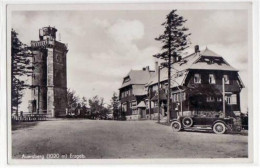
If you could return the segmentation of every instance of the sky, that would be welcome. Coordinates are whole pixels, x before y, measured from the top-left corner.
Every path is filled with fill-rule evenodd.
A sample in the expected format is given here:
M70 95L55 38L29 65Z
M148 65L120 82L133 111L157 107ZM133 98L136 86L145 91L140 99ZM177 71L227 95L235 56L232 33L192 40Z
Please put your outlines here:
M67 63L67 87L75 91L79 97L83 97L90 98L96 95L104 98L106 103L110 102L113 92L117 92L122 83L123 77L126 76L131 69L140 69L146 66L150 66L150 69L154 69L155 60L152 56L160 51L161 43L154 39L164 31L162 24L170 10L105 10L77 11L12 11L12 27L19 35L20 40L24 43L29 44L31 40L39 40L38 32L40 28L47 26L53 26L58 29L57 36L57 40L68 44ZM220 55L235 68L239 70L239 74L245 86L241 93L241 110L246 112L247 106L248 78L247 80L248 72L248 14L246 10L178 10L177 13L187 19L185 26L189 28L191 45L186 51L191 54L194 50L194 45L199 45L201 50L207 47ZM24 111L28 111L27 107L30 94L26 91L20 108Z

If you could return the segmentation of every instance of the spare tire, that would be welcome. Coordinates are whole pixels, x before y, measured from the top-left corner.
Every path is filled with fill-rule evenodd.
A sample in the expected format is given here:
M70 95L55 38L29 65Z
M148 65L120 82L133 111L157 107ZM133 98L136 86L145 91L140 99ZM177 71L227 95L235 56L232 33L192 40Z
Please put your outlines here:
M182 119L182 123L185 128L188 128L192 126L193 125L193 121L191 117L185 117Z

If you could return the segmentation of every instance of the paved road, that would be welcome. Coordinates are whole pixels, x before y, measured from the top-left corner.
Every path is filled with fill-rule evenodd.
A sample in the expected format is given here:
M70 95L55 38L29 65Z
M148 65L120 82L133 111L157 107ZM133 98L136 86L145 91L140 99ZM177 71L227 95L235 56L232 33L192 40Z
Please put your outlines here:
M228 134L222 135L218 135L211 133L183 132L173 133L169 126L160 125L152 121L124 121L80 120L58 120L56 121L49 121L39 122L29 127L20 128L12 132L12 154L14 158L28 157L41 155L48 156L45 154L54 154L58 153L60 158L62 154L66 158L74 157L97 158L206 158L247 157L248 137L241 135L232 135Z

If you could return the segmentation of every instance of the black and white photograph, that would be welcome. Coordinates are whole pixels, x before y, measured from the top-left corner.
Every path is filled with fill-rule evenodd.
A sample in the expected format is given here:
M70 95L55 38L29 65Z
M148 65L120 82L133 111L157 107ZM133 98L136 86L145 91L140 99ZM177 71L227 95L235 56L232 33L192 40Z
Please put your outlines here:
M237 162L247 163L252 161L252 112L252 4L247 2L233 3L173 3L116 4L48 5L7 5L7 46L8 106L8 157L10 163L29 162L40 163L50 159L82 161L94 160L98 161L113 159L119 161L127 159L131 164L131 160L168 159L172 161L180 159L185 163L198 159L210 161Z

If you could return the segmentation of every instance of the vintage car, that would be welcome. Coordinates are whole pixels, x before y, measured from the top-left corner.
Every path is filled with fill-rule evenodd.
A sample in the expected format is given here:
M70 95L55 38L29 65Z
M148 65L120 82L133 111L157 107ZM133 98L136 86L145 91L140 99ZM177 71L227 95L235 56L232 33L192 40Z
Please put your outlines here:
M217 134L224 134L227 130L236 131L241 131L241 125L238 125L234 124L234 118L229 118L211 117L191 116L183 116L181 117L176 118L178 119L171 120L171 126L173 131L176 132L183 130L212 130Z

